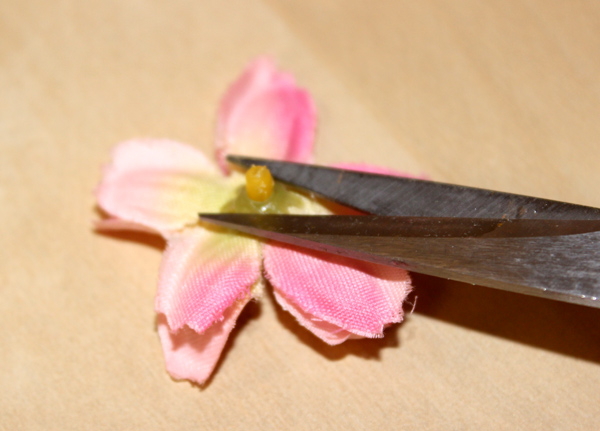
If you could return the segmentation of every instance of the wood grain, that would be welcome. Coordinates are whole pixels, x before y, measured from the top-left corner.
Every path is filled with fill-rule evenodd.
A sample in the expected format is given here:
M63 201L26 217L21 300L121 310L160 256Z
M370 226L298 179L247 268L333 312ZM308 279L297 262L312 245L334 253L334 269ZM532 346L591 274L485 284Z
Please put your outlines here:
M271 55L315 96L320 119L316 150L319 163L357 161L378 164L446 181L599 206L600 5L592 1L417 1L306 1L220 2L112 0L76 1L4 0L0 6L0 280L0 430L141 429L300 429L432 429L588 430L597 427L600 379L600 311L415 275L415 292L406 308L415 311L380 340L352 341L337 347L323 345L268 299L245 310L214 378L205 389L172 381L165 372L154 320L153 299L163 243L146 236L103 236L92 232L92 220L97 216L92 192L115 143L136 136L167 137L192 143L210 155L218 99L248 61L258 55Z

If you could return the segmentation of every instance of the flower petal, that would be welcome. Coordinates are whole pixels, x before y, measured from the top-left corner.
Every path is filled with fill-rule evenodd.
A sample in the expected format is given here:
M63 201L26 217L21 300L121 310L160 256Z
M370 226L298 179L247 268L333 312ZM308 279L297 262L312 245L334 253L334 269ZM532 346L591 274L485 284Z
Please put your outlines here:
M326 253L306 250L284 245L269 244L263 248L265 271L270 282L281 296L304 312L313 316L313 320L327 322L347 332L366 337L381 337L384 328L388 325L402 320L402 303L410 289L410 278L406 271L396 268L364 262ZM312 331L327 342L329 336L325 337L317 331Z
M223 320L215 324L203 333L199 334L187 326L174 333L169 330L166 317L161 314L158 319L158 331L161 341L167 370L172 377L179 380L186 379L201 384L205 383L212 373L218 361L222 351L240 313L251 297L247 296L227 309L223 315Z
M221 176L217 168L199 151L191 147L174 141L164 140L131 140L118 145L114 151L112 163L105 168L103 179L96 192L99 205L109 214L118 218L145 226L163 233L181 228L197 222L199 212L219 211L222 206L234 196L236 185L242 184L243 179L241 175L226 179Z
M333 345L341 344L354 334L344 330L337 326L325 321L316 318L310 314L304 311L276 290L274 290L274 295L276 300L285 311L287 311L295 317L299 322L299 323L328 344Z
M232 85L222 101L219 112L216 140L217 159L224 172L228 172L225 156L230 153L301 162L310 162L311 158L316 120L316 111L309 93L298 87L293 77L277 70L272 62L267 59L260 59L251 63L239 79Z
M160 271L159 286L156 301L156 311L166 315L170 329L175 332L186 325L198 333L204 332L216 322L222 320L225 312L234 302L250 295L250 290L260 277L260 246L256 240L226 231L214 231L199 227L186 229L169 237Z

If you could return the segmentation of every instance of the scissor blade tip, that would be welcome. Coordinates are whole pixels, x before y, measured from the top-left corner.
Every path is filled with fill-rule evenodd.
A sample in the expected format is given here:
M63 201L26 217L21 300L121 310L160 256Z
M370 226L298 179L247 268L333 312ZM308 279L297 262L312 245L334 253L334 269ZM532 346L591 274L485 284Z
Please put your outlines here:
M231 226L236 225L242 226L248 223L247 217L243 214L231 213L199 213L198 215L201 221L206 221L212 223Z
M257 161L262 159L260 159L246 156L236 155L227 155L226 159L230 163L241 166L248 166Z
M212 220L217 220L221 219L223 214L219 213L199 213L198 215L201 219Z
M232 155L227 155L226 158L227 161L233 163L235 163L244 158L242 156Z

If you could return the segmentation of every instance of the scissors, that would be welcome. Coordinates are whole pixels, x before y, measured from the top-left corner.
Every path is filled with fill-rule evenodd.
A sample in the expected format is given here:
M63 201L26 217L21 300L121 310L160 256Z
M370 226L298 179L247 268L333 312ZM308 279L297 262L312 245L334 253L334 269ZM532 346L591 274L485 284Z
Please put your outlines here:
M256 214L199 214L202 220L268 239L453 280L583 305L600 308L600 209L521 195L429 181L303 164L230 155L227 161L246 169L253 165L266 166L276 180L330 201L361 211L364 215L278 215Z

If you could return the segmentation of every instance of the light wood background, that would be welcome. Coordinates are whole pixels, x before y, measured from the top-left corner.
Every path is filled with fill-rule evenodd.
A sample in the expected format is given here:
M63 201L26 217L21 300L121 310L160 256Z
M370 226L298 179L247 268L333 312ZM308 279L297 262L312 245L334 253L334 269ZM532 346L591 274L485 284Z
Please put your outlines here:
M220 96L249 60L260 54L270 55L315 95L320 120L315 157L321 163L361 160L447 181L600 206L600 3L595 1L280 1L2 0L0 12L0 430L163 429L194 430L364 430L597 429L600 412L600 311L415 275L415 311L380 340L354 341L335 348L323 345L268 299L245 310L214 378L205 389L173 381L165 374L152 305L161 253L162 241L132 236L101 236L91 230L95 212L92 191L115 143L135 136L168 137L188 142L211 154L216 109Z

